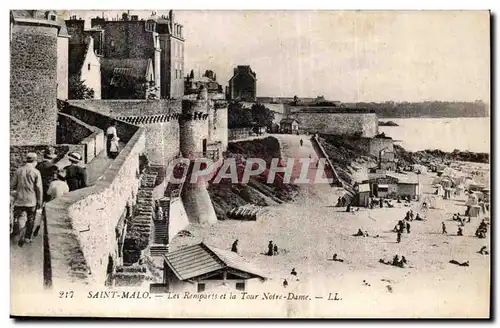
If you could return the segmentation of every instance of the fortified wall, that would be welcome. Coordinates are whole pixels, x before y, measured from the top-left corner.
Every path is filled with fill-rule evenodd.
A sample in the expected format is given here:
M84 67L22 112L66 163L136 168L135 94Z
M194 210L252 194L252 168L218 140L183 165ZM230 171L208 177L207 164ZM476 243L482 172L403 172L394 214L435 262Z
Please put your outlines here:
M368 138L374 138L378 133L378 119L375 113L359 111L354 111L349 109L335 110L316 108L307 108L291 114L288 117L296 119L299 123L299 130L305 132L338 135L355 135Z
M161 99L159 100L70 100L70 104L80 107L145 128L146 139L146 153L151 163L161 165L166 165L175 157L179 155L180 149L181 132L179 122L182 112L182 101ZM208 100L205 105L208 109L203 112L209 115L207 119L208 126L206 130L207 148L218 148L221 152L226 150L228 142L227 121L227 103L222 100Z
M47 286L65 286L73 284L96 284L104 287L107 276L109 263L113 266L121 262L117 239L122 232L116 230L127 206L135 201L139 185L139 157L145 150L145 138L143 129L125 122L118 121L117 130L125 144L118 156L97 182L92 186L71 192L46 204L46 219L44 235L44 279ZM73 106L67 106L63 112L99 129L105 129L112 119L104 115Z
M285 105L281 103L258 102L257 102L263 105L271 110L274 114L274 118L273 123L277 124L281 123L280 122L283 118L285 114ZM246 108L250 108L256 103L250 102L243 102L243 106Z

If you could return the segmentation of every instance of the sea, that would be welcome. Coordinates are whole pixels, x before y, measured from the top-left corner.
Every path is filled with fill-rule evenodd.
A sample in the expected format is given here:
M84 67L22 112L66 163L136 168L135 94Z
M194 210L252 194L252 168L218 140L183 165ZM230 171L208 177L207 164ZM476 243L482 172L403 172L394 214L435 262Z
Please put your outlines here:
M429 149L437 149L448 152L452 152L454 150L490 153L490 117L484 117L474 118L469 117L465 118L406 118L402 119L396 118L379 118L379 120L384 122L391 121L395 122L399 126L379 126L379 131L394 139L396 144L400 145L408 151L415 151Z

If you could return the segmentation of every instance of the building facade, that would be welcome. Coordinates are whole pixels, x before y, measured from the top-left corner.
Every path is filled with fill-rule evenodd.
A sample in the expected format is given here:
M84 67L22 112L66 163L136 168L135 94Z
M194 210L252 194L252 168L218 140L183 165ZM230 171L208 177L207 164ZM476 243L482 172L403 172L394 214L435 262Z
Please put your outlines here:
M103 31L99 29L85 29L85 21L74 16L65 22L70 36L69 43L68 69L70 82L69 99L80 99L82 95L78 95L77 90L74 90L78 82L82 82L86 87L93 90L93 94L92 98L97 99L101 99L101 67Z
M242 66L240 65L234 68L234 72L233 77L229 80L228 84L227 97L230 100L234 100L249 101L253 102L257 100L256 93L257 82L256 73L252 71L251 66Z
M171 10L168 16L158 16L154 13L146 19L139 20L138 16L124 13L120 19L110 20L99 17L91 19L92 28L99 28L103 30L103 57L107 59L122 59L152 61L155 75L155 85L158 89L158 97L169 99L181 99L184 94L184 49L183 26L175 21L175 14ZM106 87L107 79L103 78L103 87ZM126 70L131 67L118 67Z

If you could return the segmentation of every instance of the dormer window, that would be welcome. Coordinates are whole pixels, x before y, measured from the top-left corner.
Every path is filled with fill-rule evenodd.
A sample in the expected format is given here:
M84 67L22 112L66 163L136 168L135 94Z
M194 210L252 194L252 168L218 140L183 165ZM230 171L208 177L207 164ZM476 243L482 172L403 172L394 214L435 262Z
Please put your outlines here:
M56 21L56 15L51 14L50 16L50 20L52 21Z

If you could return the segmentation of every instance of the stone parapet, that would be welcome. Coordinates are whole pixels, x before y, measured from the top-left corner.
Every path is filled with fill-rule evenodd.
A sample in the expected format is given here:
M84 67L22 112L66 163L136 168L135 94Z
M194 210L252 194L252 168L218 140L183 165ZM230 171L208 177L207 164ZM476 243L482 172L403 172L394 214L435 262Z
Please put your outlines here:
M115 229L129 202L134 202L139 186L139 157L144 151L145 142L143 129L128 124L120 121L117 129L123 133L126 144L112 164L93 186L71 192L46 204L46 216L45 249L46 259L44 267L46 284L59 287L74 284L96 284L103 287L106 280L107 258L116 256L116 233ZM112 119L104 116L97 117L93 114L73 107L70 111L88 124L93 123L101 129Z

